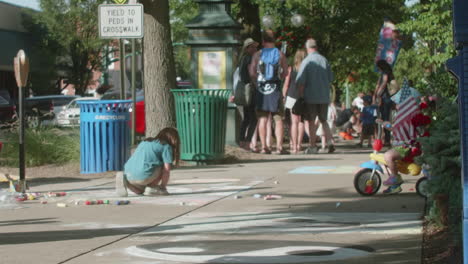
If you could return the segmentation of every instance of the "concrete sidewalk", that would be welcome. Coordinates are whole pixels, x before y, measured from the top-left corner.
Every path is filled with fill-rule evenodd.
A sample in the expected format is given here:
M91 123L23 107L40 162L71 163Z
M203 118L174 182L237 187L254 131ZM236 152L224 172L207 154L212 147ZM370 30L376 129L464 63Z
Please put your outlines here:
M109 178L100 178L87 181L35 186L32 192L66 191L67 196L47 198L47 205L36 201L0 205L0 245L1 263L169 263L357 263L420 263L424 200L415 194L414 187L417 177L407 177L401 194L386 197L380 193L372 197L361 197L353 188L353 176L361 162L367 161L370 150L365 151L348 148L338 148L337 153L331 154L285 156L271 157L240 164L184 168L173 171L169 188L170 196L150 197L132 195L128 197L130 205L113 205L115 201L122 199L114 195L114 181ZM110 200L110 205L84 205L84 200ZM279 199L265 200L266 195L277 195ZM57 203L66 203L68 207L57 207Z

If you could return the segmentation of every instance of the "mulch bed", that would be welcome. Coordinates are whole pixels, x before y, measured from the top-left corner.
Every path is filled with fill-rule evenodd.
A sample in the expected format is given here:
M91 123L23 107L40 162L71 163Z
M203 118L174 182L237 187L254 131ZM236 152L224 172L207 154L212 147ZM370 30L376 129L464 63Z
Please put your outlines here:
M459 264L463 263L463 247L461 241L456 237L460 235L452 233L449 228L439 228L432 225L426 220L423 227L422 264Z

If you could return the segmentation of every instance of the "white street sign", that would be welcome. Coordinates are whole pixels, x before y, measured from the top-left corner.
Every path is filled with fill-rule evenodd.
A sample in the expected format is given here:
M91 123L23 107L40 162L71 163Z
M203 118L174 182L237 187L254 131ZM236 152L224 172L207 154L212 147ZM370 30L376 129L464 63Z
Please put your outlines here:
M144 34L143 25L143 4L125 5L121 5L101 4L98 9L99 25L99 34L100 38L142 38Z

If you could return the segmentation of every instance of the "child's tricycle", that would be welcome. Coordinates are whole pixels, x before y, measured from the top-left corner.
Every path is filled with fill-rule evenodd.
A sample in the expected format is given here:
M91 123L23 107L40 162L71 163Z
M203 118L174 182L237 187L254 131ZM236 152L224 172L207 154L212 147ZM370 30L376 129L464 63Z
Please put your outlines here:
M381 174L385 173L381 165L385 167L388 176L390 173L385 161L384 154L378 153L370 153L370 161L365 162L360 165L363 169L359 170L354 177L354 187L358 193L364 196L371 196L378 192L382 184L382 179ZM398 161L397 164L398 172L402 174L409 174L413 176L421 175L422 167L414 163L409 163L402 161ZM416 182L416 190L419 195L423 197L427 197L427 181L428 179L426 170L423 170L423 176ZM383 192L387 194L394 194L402 191L401 184L391 186Z

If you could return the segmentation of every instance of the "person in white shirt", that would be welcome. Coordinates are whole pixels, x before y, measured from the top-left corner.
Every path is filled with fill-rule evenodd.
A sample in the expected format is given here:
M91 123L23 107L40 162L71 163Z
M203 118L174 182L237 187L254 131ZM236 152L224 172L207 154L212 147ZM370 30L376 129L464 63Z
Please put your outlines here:
M360 111L362 111L364 107L364 103L363 98L364 94L363 92L359 92L357 95L357 97L353 100L351 105L353 106L357 106L358 107Z

